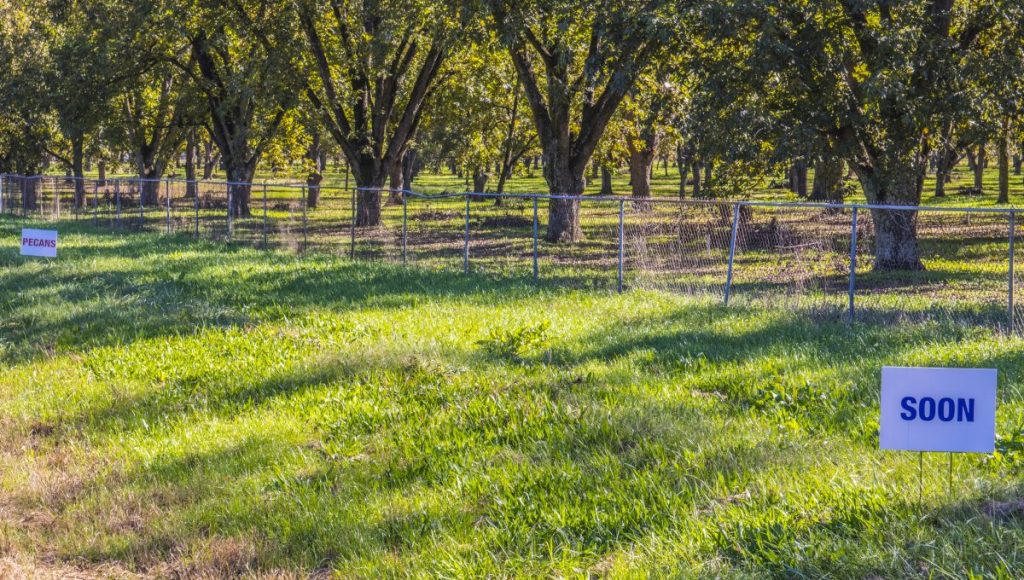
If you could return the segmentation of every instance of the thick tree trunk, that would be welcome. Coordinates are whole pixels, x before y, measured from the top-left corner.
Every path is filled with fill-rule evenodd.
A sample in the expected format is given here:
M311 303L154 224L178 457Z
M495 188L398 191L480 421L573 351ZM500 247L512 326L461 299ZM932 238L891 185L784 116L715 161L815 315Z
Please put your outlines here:
M638 198L649 198L651 195L651 172L654 159L653 151L640 150L631 152L629 165L631 177L631 192L633 197Z
M997 203L1004 204L1009 203L1009 147L1008 138L1005 134L1000 136L998 147L998 157L999 187Z
M306 204L308 209L314 209L318 207L319 200L321 189L320 185L323 179L322 173L318 172L313 172L308 175L306 180L307 188Z
M1016 175L1021 175L1022 171L1022 163L1023 165L1021 154L1018 152L1013 155L1013 173Z
M703 165L698 161L693 161L691 165L693 177L692 184L692 198L699 198L703 195L702 188L702 175Z
M606 166L602 165L600 169L601 171L601 184L600 195L606 196L610 196L614 195L611 171Z
M815 162L815 172L810 199L815 202L842 203L843 199L842 181L845 171L843 159L832 156L822 156Z
M487 171L480 168L474 168L472 179L473 180L472 187L474 193L484 193L490 176Z
M875 254L874 269L879 271L902 270L923 270L924 267L920 260L916 233L917 217L917 211L904 211L875 209L871 211L875 232Z
M550 199L549 204L549 216L545 238L549 242L573 243L582 240L583 236L580 221L580 202L575 199ZM568 155L556 155L551 151L555 148L550 146L545 154L543 169L551 195L566 196L581 196L585 190L586 180L582 173L584 168L579 168L578 172L569 167Z
M879 271L900 270L923 270L917 239L917 210L906 210L873 209L871 212L875 236L875 254L874 269ZM922 161L920 169L905 168L885 174L878 171L861 167L856 170L869 204L915 206L919 204L925 166Z
M232 214L236 217L251 217L251 209L250 205L251 191L251 184L254 168L244 163L229 164L227 168L227 176L231 193L231 208Z
M97 165L98 173L98 186L102 187L106 187L106 167L107 169L106 161L100 160Z
M356 227L375 227L381 225L381 192L385 187L388 177L388 173L382 170L378 171L376 161L368 155L359 159L357 167L353 167L353 173L356 178Z
M801 198L806 198L808 195L808 166L807 161L803 159L799 159L793 163L793 169L794 193Z
M20 181L21 201L23 210L30 211L34 211L38 209L38 189L40 180L32 177L21 177Z

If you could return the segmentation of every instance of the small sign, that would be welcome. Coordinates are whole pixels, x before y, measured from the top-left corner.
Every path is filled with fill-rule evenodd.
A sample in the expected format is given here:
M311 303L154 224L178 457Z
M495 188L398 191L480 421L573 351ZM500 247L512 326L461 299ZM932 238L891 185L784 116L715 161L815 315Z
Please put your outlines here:
M881 382L880 448L898 450L990 453L994 450L997 369L883 367Z
M58 232L53 230L23 229L21 237L21 255L25 256L48 257L55 258L57 254L57 244Z

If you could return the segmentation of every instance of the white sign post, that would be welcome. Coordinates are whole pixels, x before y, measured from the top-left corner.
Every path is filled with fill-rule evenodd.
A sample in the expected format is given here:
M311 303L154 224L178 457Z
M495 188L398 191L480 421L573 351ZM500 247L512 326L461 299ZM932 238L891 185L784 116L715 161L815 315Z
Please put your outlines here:
M55 258L57 254L57 246L58 232L54 230L23 229L21 237L21 248L20 255L25 256L46 257Z
M919 484L923 489L923 452L949 452L949 485L952 490L952 453L990 453L994 450L997 377L997 369L883 367L881 379L881 409L879 441L880 449L919 451Z

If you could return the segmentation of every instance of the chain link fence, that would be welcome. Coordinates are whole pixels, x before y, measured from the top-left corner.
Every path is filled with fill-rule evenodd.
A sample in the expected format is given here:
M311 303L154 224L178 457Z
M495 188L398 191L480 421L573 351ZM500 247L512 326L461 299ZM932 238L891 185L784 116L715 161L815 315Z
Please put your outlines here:
M267 249L337 254L362 260L395 262L435 271L469 272L528 280L540 284L620 291L634 289L667 291L736 305L761 304L796 309L818 317L885 323L904 321L945 321L1010 330L1024 327L1024 307L1013 300L1023 274L1013 251L1021 225L1013 209L883 208L916 224L916 241L924 270L896 271L873 268L877 240L871 206L797 203L696 201L665 198L636 199L587 196L578 198L581 239L574 244L554 243L544 240L550 202L558 196L462 193L428 196L406 191L380 190L381 214L376 226L356 226L357 191L300 184L240 184L207 181L112 179L1 175L0 180L0 214L47 220L74 220L110 230L155 232Z

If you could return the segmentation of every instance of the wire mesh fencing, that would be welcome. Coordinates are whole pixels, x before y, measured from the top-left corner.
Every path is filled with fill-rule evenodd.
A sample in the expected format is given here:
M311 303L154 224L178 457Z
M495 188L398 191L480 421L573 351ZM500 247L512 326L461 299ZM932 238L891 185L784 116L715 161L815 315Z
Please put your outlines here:
M871 322L942 321L1010 330L1024 328L1024 304L1017 304L1024 273L1015 258L1022 225L1015 209L907 207L609 197L464 193L429 196L401 190L325 187L314 184L244 184L208 181L117 179L77 179L69 177L0 175L0 214L40 220L75 221L111 231L160 233L263 249L334 254L361 260L400 263L426 270L469 273L525 279L540 284L602 290L644 290L665 291L738 305L765 305L795 309L823 318ZM553 240L548 228L555 206L574 212L576 229Z

